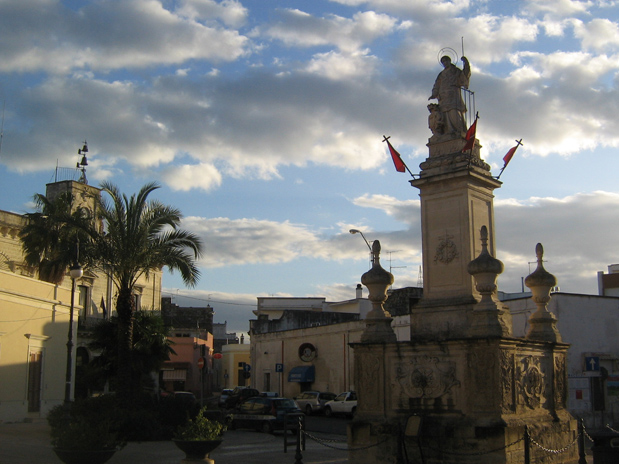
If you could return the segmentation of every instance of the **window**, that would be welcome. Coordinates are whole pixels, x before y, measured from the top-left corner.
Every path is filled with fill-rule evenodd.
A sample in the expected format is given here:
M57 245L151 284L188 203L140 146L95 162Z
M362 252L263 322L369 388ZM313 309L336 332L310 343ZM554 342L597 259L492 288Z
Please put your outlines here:
M79 295L78 298L78 305L82 308L80 312L84 317L90 315L89 311L90 305L90 298L91 300L90 293L90 287L83 285L79 285L78 288Z

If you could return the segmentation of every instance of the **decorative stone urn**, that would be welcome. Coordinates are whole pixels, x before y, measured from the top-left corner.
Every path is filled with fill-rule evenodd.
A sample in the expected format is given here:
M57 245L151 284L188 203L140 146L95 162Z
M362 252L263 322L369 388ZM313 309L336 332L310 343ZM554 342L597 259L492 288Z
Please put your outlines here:
M222 442L222 440L186 440L172 439L176 446L184 452L186 456L183 462L205 462L210 464L214 464L215 461L209 458L209 453L218 447Z
M547 305L551 298L550 293L553 287L557 286L557 281L556 277L545 270L543 264L543 255L544 251L541 242L536 245L537 268L533 273L526 277L524 283L532 291L532 298L537 306L537 311L531 315L529 320L530 324L530 328L526 336L527 339L555 342L562 342L561 336L556 326L557 320L555 316L547 310Z
M483 337L495 337L510 336L512 332L512 324L510 312L498 299L496 295L498 275L502 273L504 269L503 263L491 255L488 249L488 229L484 224L480 231L482 250L478 257L470 262L467 267L467 272L475 278L475 289L481 294L481 300L475 305L471 319L469 335Z
M387 290L390 285L393 284L394 278L391 273L382 268L379 257L381 248L379 240L375 240L372 244L372 268L361 276L361 283L367 287L369 291L368 298L372 304L372 308L365 317L366 327L361 337L361 342L370 342L387 343L396 342L397 338L391 326L392 319L390 314L383 307L384 302L388 299Z
M71 449L53 448L54 452L63 463L68 464L103 464L113 457L117 449L86 450L84 449Z

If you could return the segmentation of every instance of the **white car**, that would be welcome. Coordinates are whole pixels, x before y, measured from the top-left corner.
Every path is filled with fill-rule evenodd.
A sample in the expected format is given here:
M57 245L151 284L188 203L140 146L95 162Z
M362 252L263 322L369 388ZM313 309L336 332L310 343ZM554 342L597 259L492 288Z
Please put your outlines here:
M334 400L325 403L324 412L327 417L339 414L340 415L345 415L354 416L357 405L357 394L353 391L340 393Z

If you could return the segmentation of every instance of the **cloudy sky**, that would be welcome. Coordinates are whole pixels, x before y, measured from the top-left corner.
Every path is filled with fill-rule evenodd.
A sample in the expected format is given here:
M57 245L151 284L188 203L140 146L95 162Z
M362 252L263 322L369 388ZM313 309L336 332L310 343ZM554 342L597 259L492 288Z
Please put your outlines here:
M507 268L498 281L501 291L521 291L521 279L530 273L537 242L544 244L547 269L557 276L562 292L597 293L596 273L619 261L616 233L619 228L619 121L619 9L616 1L529 0L511 1L469 0L221 0L0 0L0 96L3 107L3 130L0 151L0 209L21 213L32 210L31 197L55 179L56 167L73 167L78 160L77 150L87 139L89 150L87 177L92 186L109 179L129 194L153 179L162 185L153 197L180 208L185 215L184 226L203 237L207 250L200 263L202 278L194 290L185 289L177 275L164 275L164 286L180 305L214 306L216 323L227 321L229 331L246 331L257 296L323 296L335 301L354 297L354 288L368 267L367 247L360 235L350 235L349 228L361 229L368 240L380 239L383 248L382 265L395 274L395 287L417 285L421 260L418 191L409 185L410 175L396 172L381 137L388 135L414 174L427 156L427 105L442 50L470 58L482 156L498 176L506 151L521 137L524 143L500 178L504 185L495 192L497 256Z

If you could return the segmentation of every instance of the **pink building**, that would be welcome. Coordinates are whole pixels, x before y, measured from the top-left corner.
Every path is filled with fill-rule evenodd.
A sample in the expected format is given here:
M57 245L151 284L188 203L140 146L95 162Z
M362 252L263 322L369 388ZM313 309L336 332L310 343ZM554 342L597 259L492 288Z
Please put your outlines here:
M176 333L168 339L173 343L172 348L176 354L172 354L169 361L165 362L161 370L160 383L163 389L169 392L178 391L189 391L194 393L199 400L206 398L212 394L213 376L213 337L211 333L197 330L191 331L186 330L181 333Z

